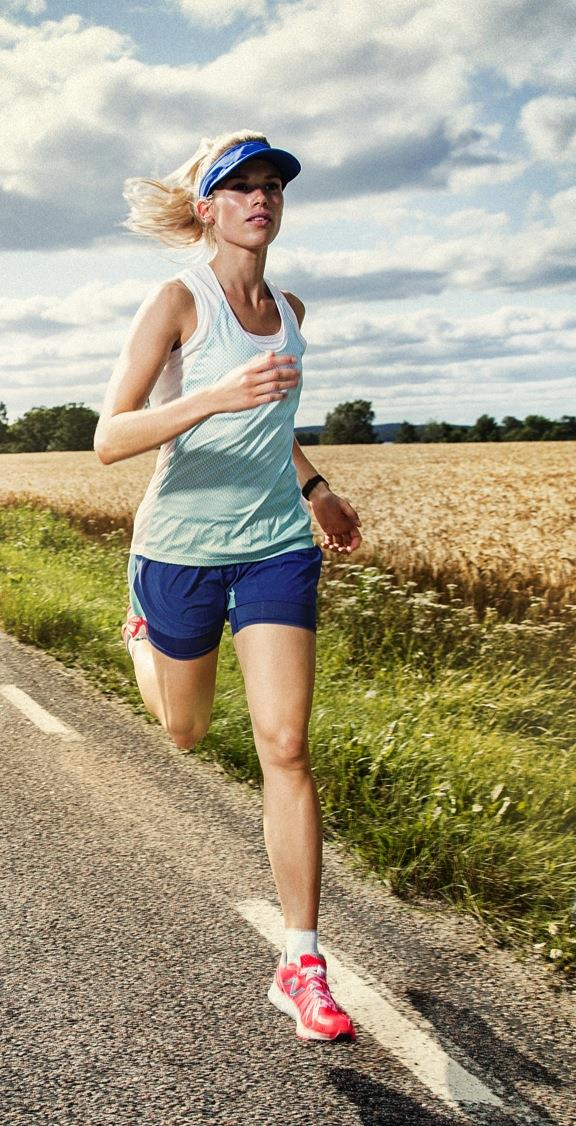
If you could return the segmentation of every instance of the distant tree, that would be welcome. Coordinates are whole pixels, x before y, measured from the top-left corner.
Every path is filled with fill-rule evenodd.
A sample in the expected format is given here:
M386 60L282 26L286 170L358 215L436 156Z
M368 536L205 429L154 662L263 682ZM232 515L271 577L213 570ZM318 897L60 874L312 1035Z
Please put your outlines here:
M55 431L58 408L35 407L30 409L10 426L9 434L10 446L16 452L41 452L47 449Z
M522 425L522 421L514 416L510 416L506 415L502 420L501 425L501 429L504 434L511 430L515 430L519 429Z
M320 440L321 444L365 444L377 442L377 436L372 425L375 416L370 402L365 400L357 400L339 404L330 412L326 416L325 424Z
M4 403L0 401L0 448L2 448L8 441L9 428L7 410Z
M82 404L69 404L62 409L58 417L54 432L48 448L55 451L74 450L74 451L89 450L93 448L94 434L99 415L92 409Z
M421 440L427 443L446 443L459 442L466 439L466 430L460 426L443 421L430 420L425 426L422 435Z
M443 441L443 424L435 420L431 419L425 425L422 434L422 441L429 443L437 443Z
M469 434L469 440L479 442L490 442L500 440L500 429L495 418L486 414L482 414L476 421Z
M469 435L470 435L471 427L454 425L452 428L452 434L449 441L456 442L466 442L470 440Z
M555 440L576 440L576 416L563 415L558 421L553 423L553 436Z
M93 437L98 417L96 412L82 404L70 403L49 408L43 407L32 408L10 426L8 437L10 448L16 452L41 452L51 450L86 450L92 447Z
M500 429L502 441L515 441L522 440L521 434L523 425L522 421L514 416L505 416L502 421Z
M420 441L419 433L415 425L408 421L404 420L400 425L394 439L395 443L409 444L416 443Z
M527 441L538 441L547 439L553 429L553 425L549 419L540 415L527 415L523 421L520 440Z
M296 436L297 440L300 445L318 445L320 441L320 433L311 431L297 431Z

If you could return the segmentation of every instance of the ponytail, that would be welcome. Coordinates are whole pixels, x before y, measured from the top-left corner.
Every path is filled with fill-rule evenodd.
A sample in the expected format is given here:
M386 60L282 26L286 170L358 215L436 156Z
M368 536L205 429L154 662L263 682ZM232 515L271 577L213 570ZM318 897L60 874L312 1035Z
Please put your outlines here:
M203 239L210 245L214 244L211 228L202 222L196 210L200 182L215 160L230 148L244 141L267 141L263 134L245 130L230 134L224 134L212 139L204 137L192 158L162 180L147 178L130 178L125 182L123 194L130 206L129 215L122 225L134 232L157 239L166 245L180 247L193 244Z

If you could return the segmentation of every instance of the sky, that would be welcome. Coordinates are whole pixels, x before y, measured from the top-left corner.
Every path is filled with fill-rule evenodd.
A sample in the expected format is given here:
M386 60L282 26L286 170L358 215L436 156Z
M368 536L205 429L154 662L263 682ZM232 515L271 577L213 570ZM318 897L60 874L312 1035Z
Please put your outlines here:
M32 407L81 401L97 409L134 312L152 289L198 259L198 250L177 251L129 233L121 225L127 210L121 191L127 176L163 176L192 156L201 138L243 128L264 132L271 144L295 152L304 170L287 188L283 228L269 252L266 276L306 303L304 383L297 425L320 424L338 402L369 399L378 422L445 420L471 424L479 415L574 414L576 322L576 0L222 0L70 0L0 0L0 395L12 420Z

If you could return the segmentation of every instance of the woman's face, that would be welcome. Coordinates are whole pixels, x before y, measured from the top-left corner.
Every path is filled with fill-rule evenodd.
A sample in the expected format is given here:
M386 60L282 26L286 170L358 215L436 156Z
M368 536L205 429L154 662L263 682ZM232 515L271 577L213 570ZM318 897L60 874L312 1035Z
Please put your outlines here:
M216 239L254 249L269 246L280 230L283 208L283 192L280 174L273 164L265 160L254 159L247 162L223 181L214 191L208 214L212 216L214 222L213 229Z

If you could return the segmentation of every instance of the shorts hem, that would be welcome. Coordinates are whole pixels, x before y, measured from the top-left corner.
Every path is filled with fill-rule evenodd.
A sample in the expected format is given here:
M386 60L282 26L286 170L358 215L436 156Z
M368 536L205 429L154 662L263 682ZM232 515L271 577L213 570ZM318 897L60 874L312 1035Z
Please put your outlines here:
M157 636L154 630L148 622L148 639L153 647L164 655L172 659L182 661L189 660L193 660L206 655L219 647L221 640L222 634L216 639L213 637L200 649L193 652L187 651L176 652L171 644L173 642L178 642L182 643L182 650L186 645L195 639L171 639L164 635ZM205 640L200 637L199 641Z
M233 637L243 629L249 626L263 624L272 624L306 630L309 632L317 633L317 629L316 624L312 625L300 622L278 620L278 617L270 618L265 617L252 620L244 621L234 627L230 626Z
M230 625L233 635L246 625L263 623L295 626L315 631L316 623L316 599L312 602L289 602L277 600L262 600L249 603L242 603L230 610L229 616Z

